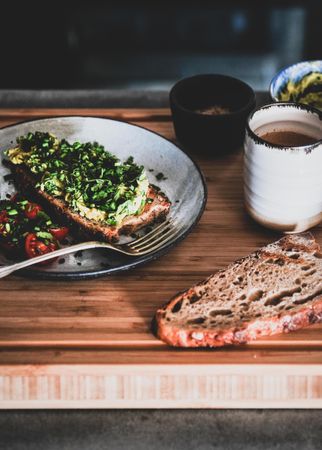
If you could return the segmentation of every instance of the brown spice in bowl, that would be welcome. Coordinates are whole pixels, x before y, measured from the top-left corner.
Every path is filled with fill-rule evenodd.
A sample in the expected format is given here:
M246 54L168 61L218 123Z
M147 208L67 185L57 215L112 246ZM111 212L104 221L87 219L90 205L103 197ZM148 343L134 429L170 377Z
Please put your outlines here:
M231 109L230 108L219 105L211 105L209 106L208 106L201 108L195 110L196 113L207 115L222 115L231 113Z

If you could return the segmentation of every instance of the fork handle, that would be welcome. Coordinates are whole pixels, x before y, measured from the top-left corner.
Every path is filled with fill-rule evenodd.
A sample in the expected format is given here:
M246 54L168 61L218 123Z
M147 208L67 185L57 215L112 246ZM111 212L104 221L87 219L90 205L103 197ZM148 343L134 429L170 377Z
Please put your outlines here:
M111 248L115 249L115 247L110 245L106 243L103 244L99 242L93 241L82 243L73 245L69 247L63 248L49 253L20 262L8 265L0 268L0 279L12 273L13 272L27 267L47 260L79 251L94 248Z

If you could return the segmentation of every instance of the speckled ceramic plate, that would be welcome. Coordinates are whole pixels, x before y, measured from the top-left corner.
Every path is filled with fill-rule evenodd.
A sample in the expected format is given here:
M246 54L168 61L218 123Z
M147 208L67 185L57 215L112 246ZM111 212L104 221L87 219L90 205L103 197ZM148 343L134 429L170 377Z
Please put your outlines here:
M206 201L206 189L202 174L197 166L179 147L157 134L140 127L116 120L88 117L59 117L26 122L0 129L0 153L1 161L4 157L4 151L16 141L16 137L23 135L30 131L49 131L61 139L64 138L70 141L96 141L105 146L107 150L123 160L132 155L137 163L143 165L146 169L150 183L158 185L161 189L168 196L172 203L170 215L177 218L182 225L182 230L175 240L166 243L164 247L153 253L139 257L130 257L118 254L112 251L99 249L85 251L81 254L72 254L45 267L32 267L20 273L24 275L40 278L63 279L91 278L103 275L124 271L146 263L159 257L189 234L192 228L198 221L204 209ZM1 162L0 168L0 197L4 198L15 190L14 186L3 180L8 171ZM162 173L165 178L159 181L155 178L158 173Z

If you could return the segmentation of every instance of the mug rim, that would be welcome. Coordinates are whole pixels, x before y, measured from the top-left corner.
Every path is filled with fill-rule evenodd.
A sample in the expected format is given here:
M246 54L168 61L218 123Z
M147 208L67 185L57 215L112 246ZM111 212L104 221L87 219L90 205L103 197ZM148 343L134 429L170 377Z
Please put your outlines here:
M274 102L259 107L255 109L248 115L246 123L246 131L249 136L257 143L261 144L271 149L285 150L289 149L306 151L308 153L310 152L321 144L322 144L322 138L311 144L299 146L285 146L278 144L273 144L263 139L259 136L252 130L250 126L250 122L253 118L256 113L262 110L269 109L273 107L282 108L288 107L289 108L294 108L303 110L309 113L316 114L322 122L322 111L312 106L294 102Z

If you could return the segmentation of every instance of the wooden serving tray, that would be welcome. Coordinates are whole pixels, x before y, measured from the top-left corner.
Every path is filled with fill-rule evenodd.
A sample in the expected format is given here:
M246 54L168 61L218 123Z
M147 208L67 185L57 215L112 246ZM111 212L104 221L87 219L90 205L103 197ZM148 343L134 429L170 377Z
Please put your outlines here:
M253 407L322 408L322 325L315 325L295 333L258 340L250 345L214 350L186 350L169 348L150 333L151 320L156 309L178 291L191 286L227 264L280 237L254 223L244 211L242 187L242 152L224 158L214 159L193 155L206 176L209 193L207 207L201 221L188 238L157 261L127 273L95 280L66 282L41 281L13 276L0 280L0 408L166 408ZM0 110L0 126L40 117L64 115L86 115L115 118L132 122L155 131L170 139L175 139L169 110L163 109L119 109L25 110ZM312 231L322 245L322 226Z

